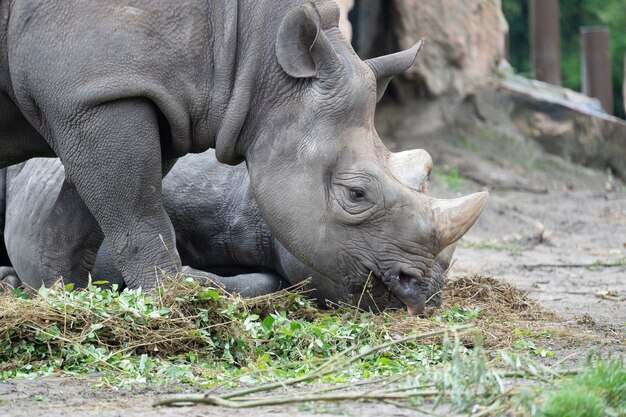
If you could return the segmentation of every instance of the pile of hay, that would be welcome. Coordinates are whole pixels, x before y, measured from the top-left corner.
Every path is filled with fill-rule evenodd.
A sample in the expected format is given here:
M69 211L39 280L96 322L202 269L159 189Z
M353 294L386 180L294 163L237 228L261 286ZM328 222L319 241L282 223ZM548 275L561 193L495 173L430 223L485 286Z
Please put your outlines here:
M543 307L535 300L528 297L528 292L521 290L506 282L492 277L477 275L467 275L450 280L446 283L444 291L444 307L457 306L471 308L480 308L483 315L493 316L500 319L527 320L557 320L556 314Z
M261 317L276 311L287 311L292 319L305 319L312 322L320 313L295 293L300 287L257 298L245 299L227 294L218 289L208 289L188 280L171 280L161 290L147 297L138 291L112 296L110 291L98 290L65 292L62 286L43 291L42 295L23 299L11 293L0 294L0 345L13 346L17 343L30 343L37 347L30 357L15 358L10 352L0 352L0 370L13 366L16 361L22 363L37 359L37 349L44 349L49 353L75 345L93 344L105 348L114 354L145 353L164 357L192 351L212 352L219 358L222 349L232 340L245 338L244 320L251 311ZM539 323L558 320L554 314L544 309L524 292L503 281L494 278L475 275L449 280L444 291L444 307L431 312L432 317L453 306L480 311L471 321L477 325L486 347L507 347L512 343L514 328L531 328ZM396 338L412 332L419 333L461 323L419 319L407 315L405 311L391 311L366 318L377 334L384 334ZM356 308L343 308L338 314L347 320L356 320L360 313ZM425 342L436 343L442 341L439 337ZM473 342L471 334L466 341L468 345ZM247 352L241 352L243 360Z
M58 352L66 352L70 345L77 347L90 344L107 349L112 355L133 353L137 354L148 353L156 356L165 357L192 351L214 352L217 358L229 342L245 335L243 320L251 311L262 316L278 309L285 311L297 310L293 316L306 316L313 309L294 293L301 287L281 291L271 295L247 299L224 293L221 289L203 287L193 281L181 279L166 282L163 288L151 294L145 294L138 290L118 294L95 287L87 291L66 291L62 285L30 295L18 291L19 297L11 292L0 293L0 370L11 368L17 363L24 363ZM26 344L33 347L23 348Z
M443 324L436 319L444 312L456 308L464 309L474 317L465 321L458 321L456 324L471 323L477 326L475 334L465 333L461 341L467 346L472 346L477 335L481 338L484 346L491 349L508 348L515 342L516 330L543 330L547 327L560 322L560 318L553 312L542 307L537 301L530 298L527 293L502 280L496 278L479 275L466 275L448 280L443 291L443 306L427 310L427 320L416 320L402 311L384 312L377 320L384 321L388 331L394 335L401 335L413 332L422 332L439 328ZM439 343L440 338L435 338L424 342Z
M469 275L455 278L447 282L444 291L444 308L455 306L476 309L480 309L476 324L482 336L484 345L489 348L509 348L515 341L517 330L542 330L561 321L557 314L543 307L535 300L528 297L528 293L502 280L480 275Z

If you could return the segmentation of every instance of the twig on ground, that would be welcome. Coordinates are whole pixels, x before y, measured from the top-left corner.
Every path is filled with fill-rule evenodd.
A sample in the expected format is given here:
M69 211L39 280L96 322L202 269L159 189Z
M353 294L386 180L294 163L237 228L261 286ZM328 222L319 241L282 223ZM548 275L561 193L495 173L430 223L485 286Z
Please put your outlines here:
M425 390L408 393L366 392L362 391L349 393L342 393L323 395L297 395L277 397L271 397L261 400L230 400L217 396L209 397L201 395L182 395L164 399L156 402L153 406L175 406L187 404L203 404L221 406L231 408L249 408L254 407L295 403L318 401L364 400L404 400L410 397L430 397L443 394L443 392L438 390Z
M552 268L587 268L600 267L604 268L611 267L621 267L626 266L626 264L621 262L616 263L606 262L595 262L591 263L587 263L565 264L552 264L548 263L542 264L534 264L522 265L522 268L533 270L531 269Z
M452 333L467 330L475 326L469 325L461 325L450 328L415 334L372 347L352 357L346 358L346 355L352 352L354 348L347 349L339 353L316 369L302 376L283 381L240 390L220 396L207 396L202 394L177 396L157 401L153 406L174 406L184 403L196 403L217 405L230 407L234 404L238 404L235 408L251 407L262 405L284 404L293 402L314 401L335 401L341 399L373 399L374 394L358 393L327 395L314 395L273 398L260 401L241 400L231 401L235 399L240 398L254 393L270 391L279 388L294 385L301 382L307 382L341 370L350 364L371 354L395 345L443 334ZM389 399L406 398L412 394L401 394L387 393ZM436 392L433 390L427 390L421 392ZM346 359L341 361L342 357ZM346 398L337 398L342 396Z

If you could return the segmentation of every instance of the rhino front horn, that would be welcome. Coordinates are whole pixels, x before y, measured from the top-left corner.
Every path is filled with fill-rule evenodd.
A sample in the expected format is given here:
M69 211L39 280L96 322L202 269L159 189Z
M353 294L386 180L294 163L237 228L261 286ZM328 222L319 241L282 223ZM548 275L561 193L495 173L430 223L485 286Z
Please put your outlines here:
M441 248L447 247L461 238L469 230L479 217L485 207L488 196L488 192L481 192L454 199L434 199L432 205L434 213L438 242Z

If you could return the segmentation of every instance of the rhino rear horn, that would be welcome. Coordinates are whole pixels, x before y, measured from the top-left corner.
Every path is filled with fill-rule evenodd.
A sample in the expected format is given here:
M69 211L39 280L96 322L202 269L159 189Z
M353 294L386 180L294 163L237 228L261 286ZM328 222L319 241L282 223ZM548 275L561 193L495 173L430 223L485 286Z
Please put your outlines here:
M377 101L380 101L392 77L400 74L409 69L415 60L420 49L424 41L420 39L414 46L409 49L392 54L382 56L364 61L373 71L377 81Z
M279 27L275 46L277 59L284 71L289 75L296 78L308 78L313 77L320 78L320 74L327 73L332 73L339 63L339 59L326 35L323 31L323 21L333 19L334 15L327 10L322 10L323 18L314 3L305 3L287 12ZM338 20L339 16L337 8L336 19Z
M479 192L470 195L454 199L432 199L432 207L434 212L436 232L438 243L440 248L445 248L460 239L471 228L478 218L486 205L488 196L488 192Z
M404 185L412 189L421 192L425 192L426 184L432 170L433 164L432 159L428 152L422 149L415 149L391 154L389 158L389 164L395 178Z

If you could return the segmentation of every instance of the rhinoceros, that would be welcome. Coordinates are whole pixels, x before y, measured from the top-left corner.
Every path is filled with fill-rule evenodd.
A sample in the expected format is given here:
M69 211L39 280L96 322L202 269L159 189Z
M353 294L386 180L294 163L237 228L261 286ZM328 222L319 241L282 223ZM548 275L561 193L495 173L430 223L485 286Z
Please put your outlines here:
M44 283L52 282L60 275L73 280L87 276L105 235L117 266L130 287L154 288L160 271L170 275L182 267L172 224L163 206L161 180L179 157L214 147L218 160L231 165L245 160L255 200L272 234L295 256L324 275L350 283L366 281L368 275L388 283L405 282L393 291L410 305L422 305L431 282L434 257L467 231L485 206L486 192L448 201L433 199L411 188L404 177L403 168L384 147L373 126L374 107L391 78L411 67L420 46L363 62L338 30L338 9L331 0L240 0L218 1L196 0L77 1L59 0L0 0L0 167L38 156L58 156L64 165L66 178L45 225L62 221L67 212L72 212L72 229L59 236L43 236L44 241L55 241L63 250L34 252L43 269Z
M214 151L210 150L200 154L190 154L180 159L163 181L163 194L164 206L174 225L178 250L183 264L214 274L213 279L228 290L251 296L266 294L309 278L313 295L323 307L327 302L356 304L374 310L405 305L379 280L371 281L371 288L351 287L331 277L321 275L298 260L271 234L259 211L252 194L249 177L244 165L230 166L217 162ZM5 187L4 200L0 199L0 207L7 207L1 219L5 224L4 231L7 253L15 271L6 266L3 270L7 282L14 286L21 285L37 288L42 284L39 260L31 255L34 247L42 243L41 235L59 236L72 230L72 212L66 213L65 221L50 225L55 230L43 231L44 219L48 217L61 190L64 179L64 168L58 159L35 158L25 163L13 166L0 173L7 179L0 183L0 188ZM411 174L412 186L423 191L430 171L430 157L422 150L401 152L394 157L407 161L406 172ZM425 293L428 305L441 305L441 289L454 249L452 244L434 259L432 284ZM91 275L94 281L106 281L124 288L124 280L114 264L105 238ZM55 242L47 242L45 251L59 250ZM78 286L86 286L86 281L72 281ZM17 279L18 273L23 282Z

